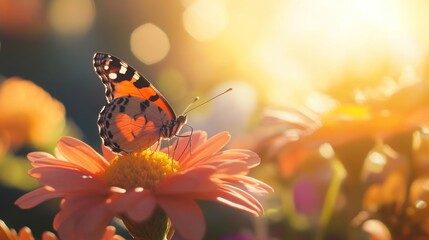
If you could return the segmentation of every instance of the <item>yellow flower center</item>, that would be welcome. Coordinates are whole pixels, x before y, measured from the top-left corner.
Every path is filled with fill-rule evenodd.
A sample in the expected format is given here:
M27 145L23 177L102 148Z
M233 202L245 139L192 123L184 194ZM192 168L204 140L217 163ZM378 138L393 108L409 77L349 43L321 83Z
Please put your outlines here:
M133 189L137 187L152 188L163 178L168 175L179 171L180 167L179 162L171 158L167 154L160 152L154 152L148 149L144 150L138 149L138 150L122 155L116 156L111 162L110 166L106 169L105 176L106 181L112 186L120 187L126 189Z

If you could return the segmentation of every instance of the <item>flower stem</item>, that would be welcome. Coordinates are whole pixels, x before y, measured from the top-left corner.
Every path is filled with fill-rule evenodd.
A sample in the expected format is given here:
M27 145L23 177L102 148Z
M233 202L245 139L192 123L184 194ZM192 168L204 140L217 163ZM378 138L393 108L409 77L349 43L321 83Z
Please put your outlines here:
M320 224L315 237L315 240L322 240L325 234L326 228L329 222L332 215L337 198L343 181L346 176L346 172L344 167L340 160L336 158L332 158L332 169L333 175L330 184L328 188L323 207L320 219Z
M126 216L120 216L123 221L131 236L136 240L165 240L170 229L171 224L169 219L161 208L157 208L149 219L141 222L136 222L132 220Z

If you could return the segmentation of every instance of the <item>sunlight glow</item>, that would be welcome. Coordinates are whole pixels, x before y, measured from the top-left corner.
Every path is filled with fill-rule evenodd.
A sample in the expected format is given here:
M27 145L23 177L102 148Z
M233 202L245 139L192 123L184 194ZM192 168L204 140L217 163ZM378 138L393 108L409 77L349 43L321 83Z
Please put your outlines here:
M206 41L216 37L222 33L225 29L228 23L227 13L221 1L217 0L198 0L186 8L183 14L183 21L184 27L188 33L198 41Z
M146 64L153 64L158 62L165 58L168 53L170 49L170 43L168 37L164 31L155 25L151 23L147 23L138 27L132 32L130 40L130 45L132 53L142 62Z
M73 35L80 35L84 34L91 28L94 21L95 15L95 8L91 0L57 0L55 1L51 1L49 6L48 13L48 18L51 25L54 30L59 34L68 36Z
M198 113L196 112L192 114L191 124L194 129L202 128L204 125L210 135L223 130L229 131L233 135L237 135L242 134L246 127L249 118L253 114L258 102L257 93L253 87L243 81L235 80L226 82L215 87L211 92L210 96L203 97L207 99L224 91L229 88L232 88L233 90L206 104L206 106L200 108Z
M421 82L422 79L420 79L419 75L416 71L416 69L412 66L409 65L405 67L404 68L402 71L398 81L399 86L404 87L413 85L419 83L417 82Z
M256 67L267 77L265 86L270 93L269 102L281 104L285 101L284 96L297 93L306 94L314 88L325 89L332 85L345 80L351 84L355 81L373 82L382 80L386 68L400 69L408 65L419 65L424 59L424 50L411 31L407 16L407 10L400 1L378 0L350 0L340 1L330 0L324 1L297 0L281 2L271 16L252 16L264 21L259 40L255 42L249 56ZM246 36L238 36L237 44L247 41Z
M305 106L317 113L325 113L330 111L335 108L338 104L334 99L326 95L319 93L311 93L305 100Z

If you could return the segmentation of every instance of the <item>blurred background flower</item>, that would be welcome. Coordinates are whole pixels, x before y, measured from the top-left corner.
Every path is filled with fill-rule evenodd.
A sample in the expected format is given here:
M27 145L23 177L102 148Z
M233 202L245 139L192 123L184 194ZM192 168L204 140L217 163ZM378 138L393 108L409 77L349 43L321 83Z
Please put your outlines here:
M16 150L27 144L37 149L45 147L50 144L54 143L60 135L65 123L65 110L62 104L54 99L45 91L30 81L16 77L4 80L0 86L0 107L2 111L0 118L0 135L1 141L4 145L3 149L7 149Z
M428 92L429 3L425 1L353 0L336 1L294 0L251 1L239 0L183 0L164 3L152 0L112 1L72 0L30 1L0 0L0 74L6 79L15 76L30 80L50 94L45 106L61 102L65 109L66 129L81 129L86 142L97 149L100 145L96 121L99 110L105 104L104 89L92 67L92 54L99 51L111 53L125 60L148 78L167 98L178 114L197 96L206 99L230 87L233 91L189 113L189 125L212 133L224 130L231 132L237 144L250 146L262 155L262 166L253 174L263 176L277 191L268 201L271 206L265 219L257 221L205 203L205 212L209 216L207 240L239 235L278 238L305 239L325 236L356 237L405 236L398 226L406 221L425 232L426 186L424 182L428 166L427 153ZM0 128L9 137L0 139L1 165L9 158L15 163L30 150L52 151L52 142L56 142L54 131L55 120L45 116L63 111L57 106L40 115L21 118L29 124L12 133ZM12 179L22 174L18 167L0 171L0 179ZM15 230L27 224L34 232L48 229L4 218ZM17 100L16 109L39 102L28 95L23 102ZM36 126L40 126L49 138L30 138ZM18 188L31 188L35 186L2 182L14 191ZM386 221L388 215L400 216L401 221ZM380 193L390 192L397 189L392 197L381 197ZM0 119L6 119L5 110L0 104ZM13 198L13 194L1 191L0 195ZM14 99L15 95L7 91L7 99ZM53 128L44 128L51 123ZM393 227L399 232L390 232Z
M65 110L63 104L51 97L51 95L31 81L16 77L0 80L0 107L1 111L0 118L0 190L2 194L0 201L0 207L3 219L20 221L21 214L16 213L16 209L12 207L14 202L13 198L24 191L37 187L37 182L28 178L27 172L31 167L26 160L25 156L28 150L33 149L51 149L62 134L66 133L79 135L71 120L66 125ZM21 230L20 234L20 238L25 238L31 235L31 231ZM40 215L42 216L49 215L49 207ZM9 234L5 235L10 235L8 239L16 239ZM40 209L33 212L37 213Z
M429 189L425 185L428 172L428 156L427 134L429 102L427 96L427 82L418 81L414 75L411 82L401 86L397 80L389 83L396 88L385 88L386 84L369 89L355 91L354 97L347 102L338 100L326 95L310 95L306 106L282 111L268 110L260 124L250 135L235 144L242 146L249 146L259 152L276 177L268 176L271 181L277 181L278 198L284 203L271 205L274 209L282 209L284 226L291 225L292 231L296 231L299 236L308 234L318 239L325 237L358 238L364 233L371 239L423 239L429 237L426 225L427 217L422 213L426 208ZM255 172L262 180L266 176L264 172ZM319 99L314 106L312 97ZM407 68L400 77L409 73ZM284 208L283 204L290 205Z

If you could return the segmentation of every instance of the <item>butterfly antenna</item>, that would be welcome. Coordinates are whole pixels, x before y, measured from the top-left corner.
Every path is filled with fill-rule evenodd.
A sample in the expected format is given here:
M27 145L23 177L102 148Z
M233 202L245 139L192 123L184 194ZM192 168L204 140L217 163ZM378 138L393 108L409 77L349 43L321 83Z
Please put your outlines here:
M196 102L200 99L199 98L198 96L196 97L195 98L185 109L182 115L185 115L186 114L188 109Z
M182 115L185 115L191 111L207 103L224 94L232 90L232 88L230 88L221 93L207 100L202 103L201 103L198 105L189 109L189 107L199 99L199 97L196 97L193 102L189 105L188 106L185 110Z

